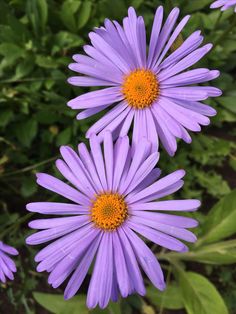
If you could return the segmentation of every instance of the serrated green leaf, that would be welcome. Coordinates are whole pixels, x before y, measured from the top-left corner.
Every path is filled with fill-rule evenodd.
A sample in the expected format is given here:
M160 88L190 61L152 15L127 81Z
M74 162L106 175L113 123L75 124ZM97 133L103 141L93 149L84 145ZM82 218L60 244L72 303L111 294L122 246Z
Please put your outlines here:
M183 270L178 268L178 273L180 285L181 290L183 295L183 302L186 310L188 314L208 314L212 313L217 314L228 314L228 311L224 302L221 296L214 285L205 277L197 273L191 272L186 272Z
M230 188L227 181L222 179L224 178L219 174L213 171L208 171L210 172L198 170L194 172L198 182L198 184L202 185L208 192L210 194L217 198L219 198L226 195L230 192Z

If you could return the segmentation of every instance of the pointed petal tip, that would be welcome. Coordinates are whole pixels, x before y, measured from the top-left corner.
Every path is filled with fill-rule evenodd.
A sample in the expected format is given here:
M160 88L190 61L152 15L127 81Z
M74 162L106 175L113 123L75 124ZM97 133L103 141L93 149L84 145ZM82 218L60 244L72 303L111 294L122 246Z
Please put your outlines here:
M180 251L179 249L179 252L184 253L188 252L189 250L189 248L185 245L183 243L183 247Z
M163 282L160 282L158 289L161 291L164 291L166 288L166 284L163 280Z
M170 157L174 157L174 156L176 152L177 151L170 151L169 149L168 153Z
M74 295L70 294L69 292L65 291L64 296L64 300L66 300L66 301L72 298Z

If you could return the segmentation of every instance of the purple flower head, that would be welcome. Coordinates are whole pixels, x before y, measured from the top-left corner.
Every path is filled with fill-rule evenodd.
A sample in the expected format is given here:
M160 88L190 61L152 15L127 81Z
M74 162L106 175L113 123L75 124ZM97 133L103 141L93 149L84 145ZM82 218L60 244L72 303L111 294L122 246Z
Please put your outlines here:
M192 142L187 130L197 132L201 131L201 125L207 125L211 122L208 117L215 115L217 111L201 102L211 97L221 96L221 91L217 88L209 86L198 86L199 83L205 83L218 77L220 71L205 68L189 69L209 52L213 45L209 44L200 47L203 41L200 31L196 31L187 38L183 42L177 49L173 51L174 46L190 17L186 16L176 25L179 14L179 9L174 7L164 23L163 18L163 7L159 6L156 12L153 24L149 46L149 51L146 56L146 36L144 20L142 16L137 17L135 10L131 7L128 11L128 17L124 17L122 26L117 22L106 19L104 27L96 28L89 35L92 44L84 46L85 55L77 54L73 56L75 63L68 65L71 70L81 73L82 75L69 78L68 83L77 86L102 86L106 88L86 93L71 100L67 104L73 109L84 110L77 115L77 119L83 119L93 115L105 109L111 109L86 132L87 139L95 132L102 141L106 130L112 131L114 139L127 134L133 124L133 146L137 144L142 137L147 137L152 145L152 152L157 151L159 139L169 155L173 156L177 149L176 138L180 138L188 143Z
M217 8L221 8L221 11L223 11L227 10L232 7L235 6L234 10L236 13L236 0L216 0L218 1L214 1L211 5L210 8L214 9Z
M10 246L5 244L1 241L0 242L0 281L4 283L6 282L7 278L13 281L14 277L13 273L16 272L16 266L12 259L8 256L11 255L18 255L18 251L14 248Z
M68 146L62 146L60 150L63 158L56 161L56 166L59 171L71 185L64 182L50 175L42 173L37 174L37 183L43 187L56 193L68 199L68 203L52 202L36 202L26 205L29 211L47 215L56 215L61 217L35 220L29 223L29 227L42 230L29 236L26 240L27 244L32 245L48 243L34 258L38 262L37 271L46 271L50 273L48 281L55 289L69 278L64 295L66 300L73 297L79 289L93 261L95 262L87 294L87 304L88 308L94 308L98 305L102 308L106 307L110 299L116 301L121 294L122 298L134 293L145 294L145 288L141 272L141 268L156 288L162 290L166 288L161 268L154 254L139 236L140 235L162 247L179 252L187 252L187 246L180 241L195 242L196 238L194 234L186 229L197 227L197 221L191 218L162 212L165 211L195 211L201 204L198 200L158 200L177 191L183 186L184 170L179 170L159 179L161 171L155 167L159 157L157 152L151 153L151 142L141 138L134 155L127 136L121 137L113 144L112 133L105 132L103 147L95 134L90 137L90 152L82 142L78 147L78 154Z

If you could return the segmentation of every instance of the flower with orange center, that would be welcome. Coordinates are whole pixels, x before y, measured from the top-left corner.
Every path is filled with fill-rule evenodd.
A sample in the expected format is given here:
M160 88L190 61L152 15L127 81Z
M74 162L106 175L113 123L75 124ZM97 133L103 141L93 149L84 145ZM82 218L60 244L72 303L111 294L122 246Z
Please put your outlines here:
M156 11L148 45L144 20L142 16L138 16L132 7L128 9L128 16L124 18L122 26L116 21L105 20L104 26L89 33L91 44L83 46L85 54L75 54L69 68L80 74L69 78L68 82L74 86L103 87L98 90L93 90L78 96L68 102L68 106L75 110L81 110L77 116L78 121L87 118L105 110L104 116L99 117L98 121L91 126L86 133L86 138L91 138L93 134L99 135L102 141L106 131L112 131L114 140L119 136L126 136L132 128L133 134L133 143L134 149L144 136L152 143L152 152L158 151L160 142L171 157L177 151L177 139L181 139L190 144L192 140L188 131L199 132L202 126L208 125L210 121L209 117L214 116L217 111L201 102L211 97L217 97L222 94L221 90L212 86L207 86L207 82L217 78L220 74L218 70L203 68L193 68L194 64L203 58L212 48L212 44L201 45L203 38L200 31L196 31L187 37L182 38L183 29L191 16L186 16L176 25L180 12L179 8L174 8L164 22L164 9L161 5ZM222 2L228 2L236 0L218 0ZM200 86L201 82L206 86Z
M35 202L27 205L27 210L47 215L53 215L60 216L33 220L29 223L29 227L40 230L27 238L27 244L32 245L48 243L34 258L38 262L37 271L46 271L50 274L48 280L52 287L57 288L68 279L64 294L66 300L74 296L80 288L90 268L91 276L87 296L87 306L92 309L98 305L104 309L110 300L117 301L120 296L125 297L136 292L142 296L146 293L141 271L141 268L157 289L165 290L165 283L163 273L155 255L143 240L143 237L159 246L179 252L187 252L187 246L184 242L196 242L196 237L188 228L197 227L197 221L184 215L169 214L170 211L194 211L200 206L199 200L158 200L181 188L183 184L182 180L186 171L180 170L159 179L160 171L156 166L159 156L157 152L151 154L151 143L145 138L140 140L138 148L134 153L127 136L121 138L114 144L112 132L106 132L104 143L94 134L90 142L90 151L82 142L78 146L78 153L68 146L61 147L62 159L56 160L56 167L69 183L64 182L50 175L43 173L37 173L37 184L66 198L66 202Z
M143 69L137 69L125 77L123 86L122 87L122 91L124 95L126 100L130 106L136 109L142 109L148 107L150 107L157 98L159 94L159 85L157 79L155 75L152 71Z
M105 231L112 231L116 229L127 219L128 215L128 210L127 205L122 196L117 193L113 194L111 193L102 194L98 195L96 199L93 203L91 214L91 218L95 225Z

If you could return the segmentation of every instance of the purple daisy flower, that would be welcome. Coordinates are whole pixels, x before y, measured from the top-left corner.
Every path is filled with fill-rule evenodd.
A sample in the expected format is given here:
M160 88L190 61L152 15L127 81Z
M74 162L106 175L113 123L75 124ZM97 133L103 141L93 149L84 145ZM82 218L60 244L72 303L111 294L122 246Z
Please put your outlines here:
M179 13L178 7L173 9L164 24L163 19L163 7L159 6L156 12L152 29L148 53L146 57L146 36L144 20L142 16L137 17L135 11L131 6L128 11L128 17L123 18L123 27L116 21L105 20L105 27L95 28L89 35L92 44L84 46L84 50L87 55L77 54L73 56L75 63L68 65L71 70L81 73L82 75L69 78L68 83L77 86L105 86L106 88L86 93L71 100L67 103L70 108L84 110L77 115L77 119L83 119L93 115L115 104L112 109L99 120L86 132L87 139L95 132L102 141L106 130L110 130L113 134L113 138L126 135L133 124L133 146L137 144L142 137L146 137L152 142L152 151L157 151L159 138L166 150L172 157L177 149L176 138L182 138L186 143L191 143L191 138L186 130L197 132L201 131L201 125L207 125L211 122L208 117L216 115L216 110L200 102L208 98L222 95L218 88L207 86L195 86L199 83L205 83L218 77L220 71L201 68L188 70L212 49L212 44L207 44L201 47L203 37L198 30L192 34L173 52L168 54L191 16L185 16L175 28Z
M218 1L214 1L211 5L210 8L214 9L217 8L221 8L221 11L224 11L234 6L235 6L234 11L235 13L236 11L236 0L216 0Z
M16 272L16 266L12 259L8 256L11 255L17 255L19 254L17 250L14 248L10 246L5 244L1 241L0 242L0 281L4 283L5 283L7 278L13 281L14 277L13 273Z
M27 245L36 245L51 242L36 255L35 260L38 264L37 271L46 271L50 273L48 281L55 289L61 285L69 276L70 278L64 293L65 299L73 297L80 287L93 261L95 261L87 297L87 306L92 309L98 305L102 308L106 307L110 299L116 301L120 295L126 297L133 293L145 294L145 288L141 273L141 267L154 286L161 290L165 288L162 270L155 256L138 234L162 247L179 252L187 252L187 246L179 240L195 242L196 238L194 234L186 229L196 227L198 222L192 218L163 213L162 211L195 211L201 203L197 200L156 200L174 193L184 185L182 179L185 174L183 170L176 171L158 180L161 171L155 167L159 157L157 152L151 154L151 143L144 139L140 139L140 144L132 155L128 136L120 137L114 145L111 132L105 132L104 137L104 143L103 148L97 136L93 134L90 139L90 152L82 142L78 147L79 155L70 147L64 146L60 149L63 160L56 160L56 166L59 171L74 187L50 175L42 173L37 174L37 184L64 197L74 203L36 202L26 205L29 211L44 214L66 216L62 217L35 220L29 223L29 227L42 230L26 238Z

